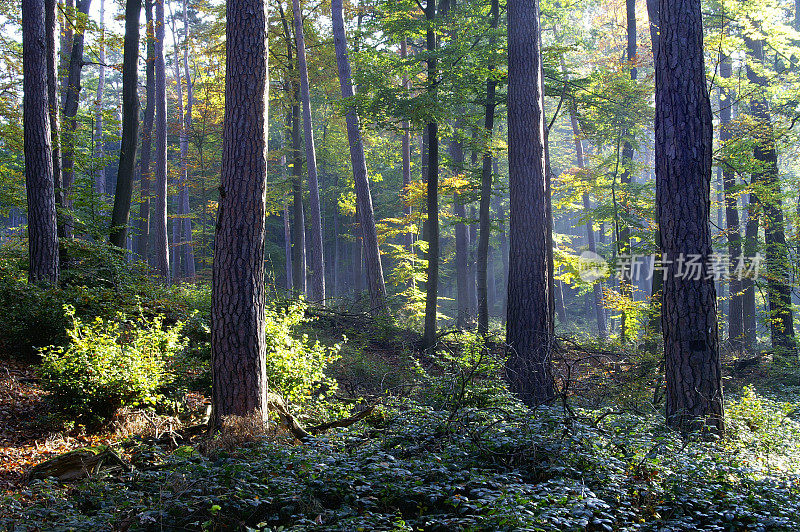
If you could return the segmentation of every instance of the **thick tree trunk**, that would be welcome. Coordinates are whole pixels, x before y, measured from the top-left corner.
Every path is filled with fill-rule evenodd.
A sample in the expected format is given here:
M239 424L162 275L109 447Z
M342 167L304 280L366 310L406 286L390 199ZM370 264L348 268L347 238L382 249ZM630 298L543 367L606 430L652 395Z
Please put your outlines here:
M81 85L81 70L83 65L84 33L85 26L83 17L87 16L91 0L78 0L75 21L77 30L72 37L72 46L67 77L63 91L62 109L63 117L62 164L62 188L64 200L63 233L66 238L72 238L74 234L74 220L72 210L71 189L74 182L75 140L77 125L76 121Z
M122 132L119 165L111 223L110 243L121 248L126 246L135 167L139 114L138 85L139 22L141 7L141 0L127 0L126 4L123 64L123 109Z
M545 183L543 93L543 78L540 43L539 0L508 0L508 136L510 223L510 252L507 309L507 341L510 351L506 366L506 377L513 392L529 405L549 401L555 396L551 363L551 328L548 301L547 201Z
M738 259L742 253L740 228L739 223L738 198L735 193L736 179L734 167L724 158L721 163L722 171L728 246L729 255L734 260ZM728 313L728 331L730 350L736 353L742 353L744 349L744 325L742 283L738 276L732 276L729 282L730 298ZM732 99L727 90L720 90L720 134L720 142L723 146L733 137L730 128ZM719 67L721 77L727 79L731 77L732 72L731 61L728 56L722 55Z
M170 267L169 246L167 228L167 127L166 104L166 78L164 52L164 37L165 33L164 22L164 0L155 0L155 132L156 144L155 191L156 203L153 222L155 238L154 245L154 258L156 270L162 281L166 284L170 284Z
M490 207L492 188L492 155L488 147L483 154L482 162L480 204L479 211L479 236L476 254L476 276L477 292L478 334L485 336L488 332L489 313L488 306L487 281L488 254L491 229ZM490 62L488 69L490 73L486 83L486 96L484 126L485 132L490 139L494 128L494 117L496 105L496 93L497 81L494 76L495 65ZM496 30L499 20L499 0L492 0L490 14L490 27ZM493 34L490 38L490 48L494 48L495 38Z
M300 0L292 0L298 66L300 78L301 96L303 115L303 129L305 137L306 163L308 174L309 196L309 206L311 213L311 297L314 301L325 302L325 283L323 249L323 234L319 190L319 186L310 99L310 92L303 27L303 21L300 6Z
M94 189L95 193L101 196L106 194L106 179L105 166L103 163L105 152L103 144L103 118L102 114L103 104L103 95L105 84L105 63L106 59L105 40L105 0L100 0L100 34L98 60L98 83L96 91L94 106L94 118L95 124L93 142ZM137 38L138 36L138 25L137 27Z
M144 112L142 135L142 149L140 159L140 201L138 223L138 229L136 237L135 251L141 260L147 260L150 235L150 199L152 134L155 111L155 39L153 21L153 0L145 0L145 12L147 24L146 29L146 101L147 105Z
M767 280L767 292L770 313L769 322L773 351L783 355L796 355L796 350L791 303L791 287L786 281L790 276L784 228L784 222L775 138L768 101L763 92L750 97L750 113L757 123L757 130L754 134L756 141L753 156L762 170L753 174L752 179L755 190L751 194L751 202L755 200L764 219L765 233ZM764 63L764 41L757 41L745 36L750 61ZM749 82L764 92L768 89L768 80L748 63L747 68L747 75Z
M224 416L258 414L264 422L267 418L267 381L266 364L264 250L266 204L268 79L267 4L261 0L227 0L225 115L219 207L213 268L212 306L212 426L220 427Z
M45 3L38 0L22 0L23 60L23 112L25 176L28 212L29 282L57 284L59 276L59 261L54 180L53 171L48 75L50 68L47 46L47 20Z
M369 287L372 313L383 314L388 310L386 304L386 293L369 183L367 176L365 156L359 126L359 118L354 108L349 107L346 114L346 121L352 165L354 174L355 188L366 262L366 275ZM332 0L332 16L334 40L342 97L346 99L352 98L354 94L350 64L344 27L342 0Z
M661 255L672 261L697 255L704 266L700 276L681 275L676 261L668 265L663 288L662 323L664 338L666 378L666 416L669 424L684 431L705 427L720 432L724 429L723 407L716 313L716 292L713 278L706 277L708 260L712 252L710 228L710 183L712 170L713 128L710 101L706 83L703 49L702 18L700 0L673 1L660 0L660 25L659 48L656 63L656 198L661 231Z

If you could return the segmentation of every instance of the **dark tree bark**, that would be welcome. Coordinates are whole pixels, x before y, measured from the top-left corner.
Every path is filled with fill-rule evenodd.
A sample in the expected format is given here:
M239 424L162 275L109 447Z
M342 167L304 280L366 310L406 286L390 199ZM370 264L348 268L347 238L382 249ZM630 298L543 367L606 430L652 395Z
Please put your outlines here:
M55 199L57 209L63 207L62 176L61 161L59 108L58 97L58 52L56 48L57 24L57 0L45 0L45 17L47 45L47 63L48 67L47 80L49 115L51 142ZM63 222L57 222L59 237L63 229Z
M138 229L136 237L135 251L141 260L147 260L150 237L150 201L152 134L155 111L155 38L153 22L153 0L145 0L146 30L146 100L147 104L144 113L142 128L142 145L140 159L140 193L141 197L139 206Z
M767 288L770 315L769 321L773 351L783 355L796 355L796 348L791 305L791 286L785 281L790 278L784 227L784 222L775 138L768 101L762 92L751 96L749 104L751 114L757 124L754 136L756 143L752 156L762 169L752 175L752 184L756 190L751 193L751 203L755 202L756 212L763 217L766 250ZM745 36L749 59L747 66L747 79L762 91L768 90L768 80L753 67L753 62L765 64L764 42Z
M346 123L352 164L353 168L359 218L365 256L367 282L369 287L372 314L383 314L387 311L386 300L386 293L369 183L367 175L363 144L359 127L359 118L354 108L348 106L346 114ZM350 61L348 55L344 25L342 0L332 0L332 12L333 32L342 97L348 100L354 96Z
M164 11L164 0L155 0L155 136L156 140L155 193L156 203L153 222L155 239L154 244L154 260L156 269L162 281L166 284L170 284L170 269L169 246L167 228L167 120L166 111L166 79L164 49L165 22Z
M479 236L476 253L476 274L478 314L478 334L485 336L488 332L488 324L489 318L487 284L488 250L491 230L490 207L492 188L492 155L488 147L483 155L482 162L480 203L479 210ZM486 84L486 94L484 128L487 136L491 137L494 127L494 117L496 105L496 95L497 81L494 75L495 65L490 63L488 67L490 74ZM490 14L490 26L493 30L498 27L499 19L499 0L492 0ZM490 38L490 48L494 48L496 39L493 34Z
M543 78L540 43L539 1L508 0L508 136L510 223L510 251L507 308L507 341L510 351L506 367L506 377L513 392L529 405L550 401L554 396L554 384L551 365L551 332L548 298L547 201L545 183L543 93Z
M48 77L50 62L48 55L47 17L45 3L38 0L22 0L23 65L23 113L25 174L27 202L29 257L29 282L57 284L59 275L59 262L54 180L53 170Z
M427 258L428 262L426 284L426 306L424 323L423 344L426 350L434 348L436 339L438 304L439 256L440 235L438 203L439 155L438 123L433 119L427 125L428 154L427 179L427 217L425 238L428 244ZM427 75L428 91L435 94L437 79L437 62L435 54L437 43L436 33L432 25L436 17L436 0L428 0L425 11L425 16L429 24L426 36L427 51L430 55L427 61Z
M212 295L212 425L218 427L225 416L242 416L257 413L264 422L267 418L267 376L266 369L264 252L266 203L268 79L267 4L261 0L227 0L225 113L219 211L216 229Z
M741 242L741 235L739 223L738 199L735 193L736 177L734 169L728 160L724 159L721 163L722 171L728 246L729 256L735 259L741 256L742 251ZM730 347L732 351L741 353L745 349L744 334L744 324L742 282L735 275L730 278L730 302L728 312L728 326ZM733 137L730 129L732 98L727 90L721 89L719 94L720 118L720 142L723 146ZM725 79L730 79L732 72L731 59L724 54L719 63L720 76Z
M137 92L138 87L139 22L141 7L141 0L127 0L126 4L123 67L123 115L119 167L111 224L110 243L120 248L124 247L127 239L135 166L137 142L138 138L139 104Z
M303 27L303 21L300 6L300 0L292 0L298 67L300 79L301 97L303 116L303 128L305 139L306 165L308 174L309 196L309 206L311 214L311 298L322 303L325 299L325 283L323 249L323 234L320 199L319 194L319 186L310 99L310 92Z
M71 188L74 182L74 161L75 137L77 126L76 120L81 86L81 71L83 64L84 36L84 24L80 19L87 16L91 0L78 0L76 8L77 12L75 20L78 31L72 36L72 48L70 57L67 77L63 91L62 109L63 117L64 137L62 141L62 188L64 200L63 225L64 229L63 234L66 238L72 238L74 233L74 221L72 213Z
M710 100L706 85L700 0L660 0L660 27L659 48L656 63L656 115L655 120L656 194L661 233L661 252L667 260L676 261L681 257L699 256L704 266L699 279L679 274L676 262L667 266L663 289L662 324L664 339L666 378L666 416L669 424L683 431L705 427L720 432L724 429L722 393L716 314L716 292L713 278L706 277L708 259L712 252L709 224L710 210L710 184L712 169L713 129Z

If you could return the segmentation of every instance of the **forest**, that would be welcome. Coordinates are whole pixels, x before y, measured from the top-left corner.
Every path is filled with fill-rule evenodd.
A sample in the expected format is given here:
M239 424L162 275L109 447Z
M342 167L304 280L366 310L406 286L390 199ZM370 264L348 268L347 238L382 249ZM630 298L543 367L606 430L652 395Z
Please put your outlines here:
M795 330L800 301L800 0L0 0L0 531L579 531L800 531L800 348Z

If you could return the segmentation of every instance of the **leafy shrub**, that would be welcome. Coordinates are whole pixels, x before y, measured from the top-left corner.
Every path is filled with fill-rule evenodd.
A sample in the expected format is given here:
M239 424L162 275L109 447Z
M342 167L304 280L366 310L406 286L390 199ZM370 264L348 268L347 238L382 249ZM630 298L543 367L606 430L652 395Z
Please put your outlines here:
M181 324L163 330L160 317L149 320L142 318L126 324L96 318L93 322L85 323L75 316L74 308L66 307L66 313L74 326L68 331L69 343L65 348L56 346L44 349L41 368L42 386L52 394L52 401L59 410L80 420L92 423L107 420L120 406L155 403L160 388L172 379L167 370L169 359L185 346L180 337Z
M305 321L306 304L302 301L292 302L285 308L274 306L267 308L266 315L267 370L270 386L276 389L289 404L302 405L311 401L314 390L325 390L330 393L335 392L337 385L336 380L325 375L324 368L338 358L341 344L337 344L331 347L324 346L317 341L312 341L307 334L296 335L296 328Z

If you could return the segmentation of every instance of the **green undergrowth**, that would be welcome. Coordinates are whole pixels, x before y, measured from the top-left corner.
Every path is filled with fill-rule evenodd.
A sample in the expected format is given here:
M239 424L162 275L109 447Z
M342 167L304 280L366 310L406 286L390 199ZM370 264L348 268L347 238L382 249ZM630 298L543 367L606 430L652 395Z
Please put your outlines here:
M119 477L88 481L65 488L44 480L32 483L27 490L4 499L0 528L25 531L47 523L47 530L340 530L344 531L403 530L449 531L458 530L796 530L796 517L800 511L800 425L792 419L793 405L766 400L750 389L728 404L730 435L718 442L685 439L666 429L659 418L578 410L569 416L559 407L544 407L531 412L505 397L501 407L437 409L410 400L390 403L364 424L339 431L302 446L266 440L238 450L206 456L185 447L170 455L158 448L141 446L133 454L139 469Z

